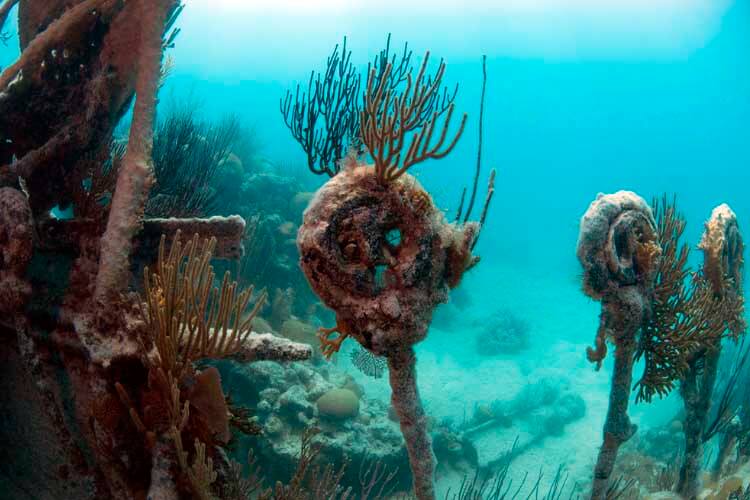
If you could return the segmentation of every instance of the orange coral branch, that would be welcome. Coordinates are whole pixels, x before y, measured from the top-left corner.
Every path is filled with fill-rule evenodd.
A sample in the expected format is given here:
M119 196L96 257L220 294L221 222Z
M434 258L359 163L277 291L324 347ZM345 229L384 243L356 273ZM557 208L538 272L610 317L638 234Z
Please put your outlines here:
M338 321L336 326L329 328L321 327L319 330L318 337L321 343L321 353L329 360L333 355L339 351L343 343L350 335L346 330L346 328L340 323ZM338 333L337 337L331 340L331 334Z
M441 62L434 79L425 79L425 72L429 57L428 51L415 80L408 73L406 88L402 94L393 95L387 84L392 67L388 64L377 88L373 87L377 77L376 69L372 69L368 82L364 108L360 113L360 134L374 161L376 175L381 183L387 183L400 177L411 167L428 159L440 159L450 153L463 133L467 116L463 115L459 129L451 141L444 147L454 108L453 104L450 105L437 142L431 145L436 124L440 113L435 111L429 119L423 118L429 111L431 99L441 84L446 64ZM402 159L402 155L406 140L406 134L416 131L406 152Z
M600 324L595 339L595 348L587 347L586 352L588 361L596 364L596 370L598 371L601 367L603 361L606 357L607 353L605 319L603 313L600 317Z

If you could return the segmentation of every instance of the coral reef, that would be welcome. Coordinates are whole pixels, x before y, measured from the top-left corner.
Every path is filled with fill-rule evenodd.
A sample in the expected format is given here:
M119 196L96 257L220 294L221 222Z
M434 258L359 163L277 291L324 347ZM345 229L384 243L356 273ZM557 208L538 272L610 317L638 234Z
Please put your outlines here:
M344 487L359 485L358 471L369 464L378 463L385 470L395 472L393 486L400 490L406 490L410 484L407 457L397 423L388 419L386 405L379 400L369 398L354 384L346 373L329 364L314 366L307 362L292 363L285 365L269 362L261 362L242 366L221 365L222 378L235 390L237 399L255 409L257 420L262 429L263 436L250 442L255 457L273 466L264 471L267 479L283 481L292 474L297 461L298 449L307 429L313 427L319 430L313 440L319 448L320 459L329 463L348 463L347 470L341 481ZM327 415L328 407L320 409L321 398L335 396L332 405L357 403L358 410L355 417L352 406L335 409L340 418ZM346 401L336 397L344 393ZM338 413L343 409L346 414Z
M651 457L638 452L629 450L626 446L618 457L615 469L615 477L626 477L633 482L633 489L639 493L654 493L672 490L677 479L677 467L672 463L666 463L655 460ZM642 498L641 494L635 498Z
M679 456L684 440L684 415L678 415L663 426L653 427L644 430L644 432L639 432L635 441L631 446L641 453L664 463L678 463Z
M505 354L516 354L528 348L530 344L530 324L510 310L499 310L489 318L476 322L476 326L482 326L475 340L476 351L480 356L493 356Z
M301 439L299 455L295 470L287 482L277 481L274 487L262 488L266 478L257 470L256 460L251 451L248 457L249 474L244 478L240 464L234 462L230 472L231 479L227 487L222 492L222 498L230 500L315 500L323 498L331 500L348 500L356 498L363 500L386 500L392 498L394 487L392 483L396 473L386 469L378 462L372 462L361 467L358 474L358 484L354 486L343 486L342 481L349 468L347 463L337 467L330 463L323 466L319 464L322 447L314 440L318 434L318 429L310 429L304 433Z
M294 234L302 220L302 213L311 196L303 182L293 176L293 168L277 173L257 169L245 174L241 183L232 187L233 196L226 198L222 196L214 208L221 214L239 212L248 222L244 243L245 250L240 267L240 278L243 283L254 283L269 290L273 301L277 292L292 289L295 295L290 298L288 305L292 313L306 320L310 308L319 303L298 267L299 255ZM277 327L289 316L281 314ZM234 206L228 203L232 198L238 200Z
M335 48L323 73L312 73L305 92L300 86L280 101L285 123L307 156L307 170L330 177L318 190L289 169L261 163L251 136L234 118L204 123L189 106L156 120L158 93L171 69L163 57L179 32L172 27L183 6L179 0L6 0L0 3L0 44L10 9L17 7L20 57L0 74L0 493L15 498L132 499L383 499L412 494L419 500L435 499L435 473L475 470L452 497L469 500L520 496L562 498L571 485L561 466L547 491L540 482L510 486L509 464L544 440L557 438L588 412L583 399L565 380L529 376L513 399L478 402L469 420L435 422L428 417L418 391L415 345L426 338L436 309L480 259L473 254L494 192L494 170L478 220L472 222L481 168L487 58L483 58L478 151L473 185L463 191L455 217L448 219L409 169L451 154L466 128L467 116L454 117L456 92L444 87L445 62L429 72L430 53L414 68L410 49L392 53L389 39L367 70L365 86L345 43ZM577 256L583 268L583 292L601 303L599 330L587 357L599 368L614 343L614 366L607 414L591 490L592 499L667 497L668 488L687 498L750 498L750 390L744 387L750 350L738 342L746 328L742 293L743 243L735 213L725 204L713 210L700 244L704 264L693 273L683 235L686 222L666 198L649 205L633 192L599 195L581 219ZM514 354L530 346L530 326L507 310L483 320L476 350L483 355ZM631 390L639 403L666 396L678 386L685 413L635 439L628 411ZM352 365L371 378L364 386L320 357L333 358L349 336L357 342L347 354ZM387 372L391 405L374 397L372 388ZM718 449L712 469L703 472L704 447L711 441ZM249 476L229 455L249 450ZM451 313L460 322L467 295L456 295ZM633 366L641 360L645 369L633 387ZM720 361L733 355L736 361L723 374ZM335 318L334 328L316 328Z

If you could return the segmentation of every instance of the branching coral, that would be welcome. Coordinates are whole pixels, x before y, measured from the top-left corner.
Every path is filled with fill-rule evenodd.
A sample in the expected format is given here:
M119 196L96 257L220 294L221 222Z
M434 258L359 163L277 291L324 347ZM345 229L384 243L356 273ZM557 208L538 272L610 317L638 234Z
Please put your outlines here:
M210 184L212 179L229 153L232 145L238 138L240 129L237 117L229 116L216 123L205 122L198 119L193 108L189 105L171 108L164 120L158 124L154 138L153 157L155 182L144 212L151 217L189 217L204 216L208 214L217 196Z
M362 140L373 158L377 177L382 184L398 178L414 165L428 159L437 159L445 157L455 146L463 131L468 115L463 115L459 128L451 141L444 147L454 107L453 103L449 105L439 138L434 145L430 144L439 116L437 110L430 115L432 99L439 91L445 69L445 63L441 62L434 79L426 79L425 73L429 58L428 51L415 80L408 73L406 87L402 93L395 92L387 86L388 76L392 68L387 65L379 86L375 87L377 73L374 68L369 76L364 108L361 112L360 121L360 132ZM403 148L410 132L415 132L406 153L402 158Z
M340 54L338 44L328 58L325 72L321 74L311 73L306 93L298 85L295 92L288 91L280 103L280 109L288 128L307 155L308 167L313 173L334 176L341 170L341 162L352 149L356 155L364 141L361 109L368 104L360 102L361 77L356 71L344 39ZM391 52L391 37L389 33L385 47L368 66L366 76L374 89L382 89L386 92L395 92L408 80L413 69L411 65L412 52L406 43L400 56ZM425 95L416 118L419 126L435 120L439 116L450 110L458 90L458 83L452 93L446 88L440 89L441 74L439 69L436 75L427 77L428 86L435 84L436 90Z
M195 457L191 465L189 461L188 453L184 449L179 431L173 427L172 434L175 445L178 461L183 471L185 471L191 484L192 491L197 499L202 500L212 500L215 498L211 493L211 486L216 480L217 474L214 469L212 459L206 456L206 446L197 439L194 444L195 450Z
M222 289L214 290L207 252L217 246L217 256L238 258L245 224L241 217L143 220L143 212L150 182L155 95L162 77L161 57L163 48L175 40L170 26L180 9L177 1L65 0L27 0L19 3L19 34L22 56L0 75L0 205L1 292L4 306L1 323L3 361L8 356L21 375L35 381L30 395L3 391L0 404L17 422L34 422L25 435L5 426L1 434L16 446L39 449L38 456L59 456L39 473L49 480L42 496L61 498L174 498L194 478L195 489L205 489L211 478L209 457L219 469L223 457L216 448L228 440L228 412L216 368L193 368L190 362L206 356L230 356L241 361L309 359L311 349L270 335L249 335L249 320L243 316L250 296L225 279ZM132 270L153 259L158 240L164 234L161 265L149 279L146 306L127 290L134 281ZM124 154L109 158L113 129L136 95L129 143ZM200 249L196 241L169 255L163 249L177 229L218 239ZM74 205L73 219L61 220L48 217L51 207ZM180 481L176 457L188 465ZM14 301L4 295L8 285L21 298ZM175 454L176 440L185 442L179 457ZM33 406L13 403L30 398L38 402ZM141 431L144 439L133 439L134 427ZM28 478L14 478L23 489Z
M211 458L206 453L207 439L226 443L228 439L229 413L216 368L209 368L197 373L193 364L198 360L243 356L247 359L255 352L261 359L265 353L264 343L254 344L251 323L265 300L265 292L260 294L252 310L246 311L253 292L252 288L238 292L236 282L229 282L229 272L225 275L220 290L213 287L214 276L210 261L216 239L206 240L201 245L197 235L183 246L178 232L168 253L162 236L155 273L145 269L144 285L146 300L142 308L142 316L155 349L147 356L152 389L151 406L162 406L168 418L154 418L154 410L146 411L142 419L122 384L117 386L121 400L125 403L136 426L153 442L158 442L165 429L175 446L178 462L189 481L193 494L202 499L214 498L210 488L216 477ZM191 464L183 446L182 435L189 425L193 428L202 426L208 428L195 438L195 457Z
M686 447L677 490L689 499L696 493L703 444L726 419L726 403L721 404L713 423L708 424L711 397L715 380L721 340L728 336L736 339L744 329L742 296L738 288L742 258L742 244L733 212L723 204L714 211L701 244L707 260L699 273L691 274L687 266L688 247L680 242L686 223L666 197L654 202L656 215L653 230L647 225L635 226L635 235L622 234L619 239L616 223L622 216L609 206L614 202L603 197L595 202L584 217L579 245L579 257L585 269L584 288L591 296L602 299L603 307L596 349L589 349L589 359L600 364L606 353L606 340L611 337L617 347L613 385L602 450L596 467L592 497L601 498L619 445L634 431L627 417L627 398L633 361L630 356L645 359L644 373L636 384L636 401L650 401L654 395L664 396L672 390L678 380L686 409L685 428ZM651 214L644 202L624 201L628 196L619 193L613 196L615 204L636 206L645 214ZM637 291L638 301L621 302L620 289ZM620 271L624 255L633 262L632 270ZM606 244L603 248L592 244L592 235L598 235ZM612 329L613 324L619 328L627 326L625 338ZM621 288L613 287L613 271L622 283ZM652 241L641 241L643 234L652 234Z
M151 219L173 217L181 218L206 216L217 206L218 192L211 184L218 170L224 165L239 134L239 121L233 116L226 117L216 123L200 120L193 109L194 103L174 105L168 109L165 117L159 122L154 135L153 154L154 185L149 194L145 209L145 216ZM113 139L98 150L88 154L77 166L73 177L80 182L71 182L71 196L76 216L94 220L101 219L106 220L120 167L127 149L127 140Z
M644 357L645 363L644 372L635 386L637 390L636 401L650 401L654 395L664 396L673 389L675 383L688 369L688 362L690 354L712 342L701 329L704 309L701 291L691 293L687 286L689 271L687 266L688 246L680 241L685 228L685 220L676 210L674 200L670 203L665 196L661 200L655 199L653 205L657 228L657 240L662 252L657 268L650 315L640 336L636 358Z
M378 88L382 85L395 93L407 80L412 70L411 62L413 53L408 46L408 42L404 44L403 49L399 55L395 52L391 54L391 33L387 37L385 48L378 53L372 63L368 64L366 76L369 78L374 72L375 81L373 87ZM458 92L458 82L451 92L446 86L436 92L432 93L428 99L428 103L424 106L421 121L426 122L435 112L440 116L447 112L453 103ZM438 77L428 76L428 82L431 82ZM441 59L440 65L444 64Z
M147 305L144 316L157 348L161 368L179 379L188 365L202 358L218 359L231 356L241 351L251 333L251 323L266 300L265 291L260 294L252 310L247 314L247 307L253 294L252 287L237 293L237 282L230 282L229 271L224 275L220 290L213 287L214 274L209 262L216 243L216 239L206 240L200 247L197 234L183 247L177 234L167 255L162 237L156 271L152 274L148 267L144 272L144 285Z
M351 51L347 51L345 37L340 52L337 44L327 61L327 68L323 75L312 72L308 83L307 93L301 91L298 84L294 96L289 90L280 105L286 124L307 155L308 166L313 173L334 176L339 170L338 162L344 157L356 136L358 129L360 86L361 79L351 61Z

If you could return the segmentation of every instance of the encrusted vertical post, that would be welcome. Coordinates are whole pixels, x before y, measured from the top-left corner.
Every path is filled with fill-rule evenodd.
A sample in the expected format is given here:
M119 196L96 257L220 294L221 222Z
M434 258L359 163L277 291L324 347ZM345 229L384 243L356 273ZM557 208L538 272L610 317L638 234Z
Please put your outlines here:
M435 499L434 482L435 458L430 437L427 428L427 419L422 406L417 387L416 372L416 357L412 348L404 351L398 351L388 355L389 377L392 392L391 399L392 405L399 419L400 427L406 443L408 455L412 470L414 491L417 499Z
M661 251L656 242L656 224L651 210L644 200L633 192L622 191L609 195L600 194L581 219L577 253L578 258L584 270L583 287L586 294L603 304L596 340L596 348L587 350L588 359L600 368L607 351L607 339L615 344L615 359L608 410L603 430L603 442L595 465L591 496L592 500L605 500L619 447L637 431L628 416L628 405L632 382L632 373L638 334L649 313L656 268Z
M707 424L718 364L718 351L704 353L700 370L695 364L697 359L691 363L691 368L681 382L680 391L685 409L684 431L685 441L685 447L677 481L676 491L686 498L694 498L700 488L700 476L704 455L703 451L704 431Z
M742 288L742 274L744 246L735 214L728 205L723 204L714 208L705 228L699 247L704 252L704 263L696 285L709 290L708 306L715 312L708 319L717 325L708 324L703 328L719 330L720 334L713 340L713 345L695 354L690 361L690 368L682 381L680 391L685 407L685 447L683 459L680 469L676 491L686 498L693 498L698 493L703 459L703 445L711 436L707 432L708 420L721 352L721 340L725 332L735 337L744 331ZM715 469L721 470L723 457L720 452Z
M632 437L638 428L629 420L628 411L637 334L642 322L644 313L644 304L639 293L630 286L619 291L618 297L603 302L602 311L608 334L615 345L614 362L608 408L603 430L603 442L597 458L592 486L592 499L605 499L609 481L620 446Z
M167 17L175 0L137 0L139 4L141 26L140 33L141 37L137 56L139 60L136 84L136 97L127 150L119 172L106 229L101 242L100 263L96 281L95 300L97 304L105 304L114 298L127 287L129 274L129 258L132 248L132 241L142 224L143 212L152 180L152 153L155 107L160 75L162 55L162 38Z

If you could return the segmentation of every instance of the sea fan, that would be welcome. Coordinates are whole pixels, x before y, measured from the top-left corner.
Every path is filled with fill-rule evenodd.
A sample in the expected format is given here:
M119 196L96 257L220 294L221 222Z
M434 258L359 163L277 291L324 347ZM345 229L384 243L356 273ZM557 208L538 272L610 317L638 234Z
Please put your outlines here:
M385 371L387 364L385 358L374 355L369 351L361 347L358 347L351 351L350 358L354 366L360 371L366 375L373 378L381 378Z

